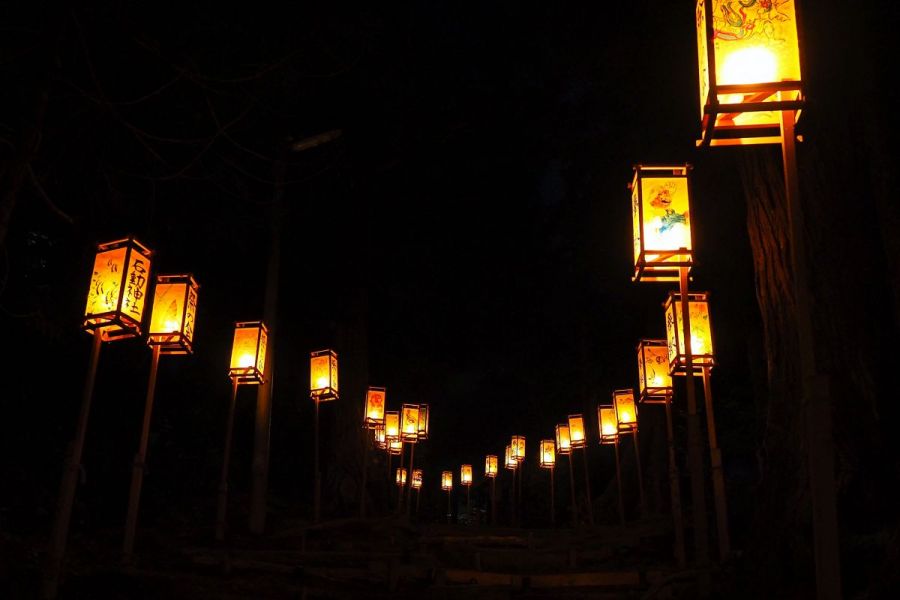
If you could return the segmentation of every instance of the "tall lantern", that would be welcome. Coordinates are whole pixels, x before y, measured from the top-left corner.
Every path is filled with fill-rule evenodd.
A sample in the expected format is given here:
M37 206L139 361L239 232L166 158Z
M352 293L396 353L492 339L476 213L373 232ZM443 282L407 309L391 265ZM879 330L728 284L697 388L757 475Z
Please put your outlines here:
M525 436L512 436L511 443L511 454L513 459L518 463L524 462L525 456Z
M633 389L622 389L613 391L613 403L616 413L618 430L622 433L633 433L637 431L638 426L637 411L634 398L634 393Z
M708 293L688 293L690 321L692 367L695 374L701 374L704 369L714 367L714 353L709 312ZM681 294L671 292L664 306L666 323L669 370L672 375L686 375L686 350L683 337L682 307Z
M264 380L264 371L266 356L267 335L267 327L261 321L237 322L235 328L229 375L236 384L261 384Z
M158 275L156 281L150 324L148 331L148 345L159 346L161 354L192 354L197 302L198 284L191 275Z
M421 488L423 480L423 473L422 469L415 469L412 471L411 486L412 488L417 490Z
M375 424L374 431L374 439L377 446L381 449L386 449L387 445L385 433L385 428L383 423Z
M383 424L385 411L386 388L370 386L367 391L366 399L364 423L367 428L372 429L376 428L379 424Z
M384 419L385 434L386 440L390 442L400 440L400 416L398 411L386 411Z
M540 445L540 466L544 468L553 468L555 465L555 445L553 440L541 440Z
M447 491L452 490L453 484L453 478L452 471L442 471L441 484L442 490Z
M405 442L416 444L418 437L419 411L419 406L412 404L402 404L400 431L401 439Z
M485 476L492 478L496 477L498 470L498 457L495 455L487 455L485 459Z
M598 406L598 417L600 440L600 444L613 444L617 442L619 433L618 422L615 406Z
M558 424L555 428L555 432L557 452L562 455L567 455L571 453L571 445L569 428L568 424Z
M776 143L781 142L779 111L801 109L803 95L795 4L793 0L764 0L735 3L728 0L698 0L696 10L702 138L698 143L706 146Z
M518 467L518 463L515 459L512 454L511 446L505 446L505 468L510 470L514 470Z
M83 329L94 331L104 341L139 336L147 294L152 252L133 237L98 245L84 314Z
M401 455L403 447L403 442L400 440L390 440L387 444L388 451L390 455L394 456Z
M418 439L423 441L428 439L429 425L429 404L419 404L418 423Z
M666 340L652 340L644 339L639 342L637 352L639 383L639 402L644 403L652 403L656 404L669 402L672 395L672 381L669 372L668 352Z
M584 420L582 414L575 414L573 415L569 415L568 420L570 443L571 449L577 449L584 448L585 444L585 437Z
M689 178L690 165L657 166L637 165L634 169L634 178L631 184L632 202L634 257L634 281L679 281L679 268L692 266L692 246L690 201L691 189Z
M402 487L406 485L407 477L407 470L404 468L397 468L395 474L395 481L398 486Z
M462 464L460 471L460 484L466 486L470 486L472 483L472 477L473 473L471 464Z
M337 354L332 350L313 351L310 356L310 393L312 398L318 402L335 400L339 399L338 370L338 363Z

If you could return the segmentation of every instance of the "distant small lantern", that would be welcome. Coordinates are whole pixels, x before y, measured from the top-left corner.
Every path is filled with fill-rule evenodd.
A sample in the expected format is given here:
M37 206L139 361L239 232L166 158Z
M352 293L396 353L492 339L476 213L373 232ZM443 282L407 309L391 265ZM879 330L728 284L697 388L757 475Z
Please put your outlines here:
M418 439L423 441L428 439L429 425L429 404L419 404L418 425Z
M383 423L375 425L374 429L374 439L377 446L381 449L386 449L387 445L385 433L385 429Z
M540 441L540 466L544 468L553 468L555 465L555 445L553 440L545 440Z
M417 490L421 488L423 480L423 469L414 469L412 472L411 487Z
M598 419L601 444L609 444L616 443L619 433L618 422L615 406L598 406Z
M267 329L263 323L258 321L236 323L235 328L229 375L236 383L245 384L263 384L266 355L267 339Z
M633 389L621 389L613 391L613 405L616 411L617 426L620 433L632 433L637 431L638 427L637 411L635 402Z
M310 395L316 402L337 400L339 396L338 375L338 361L337 354L332 350L313 351L310 356Z
M447 491L451 491L453 486L453 478L452 471L442 471L441 484L442 490Z
M388 441L396 441L400 439L400 416L398 411L386 411L384 419L385 432L385 436Z
M690 200L691 192L689 177L690 165L658 166L639 165L634 167L634 178L631 185L632 201L634 255L634 281L679 281L680 268L692 266L692 246Z
M462 464L460 471L460 481L461 485L468 486L472 485L472 464Z
M645 340L639 342L637 352L639 383L639 401L643 403L666 403L672 398L672 381L669 371L668 352L666 340Z
M392 440L387 442L388 446L388 451L391 455L396 456L402 454L403 442L399 440Z
M567 455L571 453L571 448L570 433L568 424L558 424L555 429L556 445L558 454Z
M371 429L375 428L378 424L383 424L385 411L386 392L385 388L369 386L366 396L365 415L364 423L366 427Z
M525 451L526 447L525 442L526 441L524 436L512 436L511 443L511 452L513 459L518 463L525 461Z
M583 416L579 413L574 415L569 415L568 420L570 443L571 448L576 449L584 448L586 442Z
M159 346L161 354L192 354L197 304L197 294L199 286L191 275L158 275L154 288L154 297L148 334L148 345Z
M705 368L714 367L714 353L709 310L708 293L688 293L691 341L691 359L694 372L698 374ZM681 294L671 292L664 306L666 323L669 372L673 375L686 375L686 350L683 334L682 307Z
M775 0L755 2L743 2L737 7L728 0L698 0L695 14L697 27L700 100L703 145L736 145L780 142L779 111L798 110L802 107L803 94L795 3L789 0Z
M88 292L83 323L84 330L91 330L104 341L108 341L139 336L149 283L152 251L133 238L128 238L98 245Z
M495 455L487 455L485 459L485 476L492 478L497 476L498 470L498 457Z
M509 470L514 470L518 467L518 463L513 456L511 446L505 446L505 468Z
M410 443L416 443L418 436L419 410L419 406L412 404L402 404L401 417L400 434L403 441Z
M397 468L395 474L395 482L398 486L402 487L406 485L407 477L407 472L406 468Z

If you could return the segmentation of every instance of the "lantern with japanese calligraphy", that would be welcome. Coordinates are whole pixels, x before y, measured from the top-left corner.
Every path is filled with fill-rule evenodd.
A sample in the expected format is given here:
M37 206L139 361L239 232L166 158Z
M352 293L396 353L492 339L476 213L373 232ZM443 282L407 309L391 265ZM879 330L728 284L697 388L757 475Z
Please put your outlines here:
M631 185L633 226L634 260L634 281L678 281L680 276L679 268L690 267L692 263L692 244L691 227L689 165L659 166L634 166L634 178Z
M452 471L443 471L441 479L441 486L443 491L448 491L452 490L453 484L453 480Z
M428 439L429 423L429 404L419 404L418 423L418 439L423 441Z
M414 469L412 472L411 487L417 490L421 488L423 480L423 473L422 469Z
M400 416L398 411L386 411L384 415L385 437L388 442L400 440Z
M148 345L159 346L161 354L192 354L197 304L197 294L199 286L191 275L158 275L156 281L150 324L148 330Z
M418 437L419 411L419 406L412 404L402 404L400 420L400 431L401 439L405 442L416 444Z
M397 468L395 474L395 482L398 486L402 487L406 485L407 477L407 470L404 468Z
M247 384L259 384L263 382L266 356L267 330L261 321L237 322L235 328L229 375L236 383Z
M617 442L619 433L616 411L615 406L598 406L598 417L600 440L600 444L612 444Z
M736 145L780 142L779 111L800 110L803 100L803 88L800 63L797 19L794 0L749 0L736 3L729 0L698 0L695 12L697 31L702 138L699 145Z
M387 445L385 433L385 428L383 423L375 424L374 431L374 439L377 446L381 449L386 449Z
M571 444L568 424L558 424L555 428L556 446L558 454L567 455L571 453Z
M337 400L339 396L338 375L338 363L337 354L332 350L313 351L310 356L310 395L316 402Z
M555 465L555 449L554 440L545 440L540 441L540 466L544 468L553 468Z
M511 443L511 452L512 458L518 463L525 461L525 436L512 436Z
M379 424L383 424L385 409L386 392L385 388L370 386L367 391L366 398L364 424L368 429L373 429Z
M468 486L472 485L472 464L462 464L460 471L460 481L461 485Z
M708 293L688 293L691 341L690 345L693 371L698 375L706 368L714 367L714 355L709 310ZM673 375L686 375L686 346L684 342L681 294L671 292L664 306L666 323L669 372Z
M514 470L518 467L518 463L515 459L512 454L511 446L505 446L505 468L510 470Z
M571 449L579 449L585 447L585 437L584 420L581 414L568 415L569 436Z
M639 401L643 403L664 403L670 401L672 394L672 381L669 372L668 352L666 340L650 340L646 339L639 342L637 352L639 383Z
M638 427L637 412L634 397L633 389L621 389L613 391L613 405L616 411L618 431L621 433L631 433L636 432Z
M495 455L487 455L485 459L485 476L492 478L496 477L498 470L498 457Z
M83 322L83 329L93 331L105 341L139 336L148 288L152 252L132 237L98 245L92 273Z

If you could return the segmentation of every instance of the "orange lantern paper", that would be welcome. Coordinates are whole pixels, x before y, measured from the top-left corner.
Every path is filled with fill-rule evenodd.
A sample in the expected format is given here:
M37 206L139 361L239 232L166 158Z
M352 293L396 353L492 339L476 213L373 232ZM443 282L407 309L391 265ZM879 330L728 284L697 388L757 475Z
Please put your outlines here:
M472 466L469 464L462 464L460 472L460 484L466 486L470 486L472 482Z
M332 350L313 351L310 356L310 390L311 398L318 402L323 401L331 401L339 399L338 374L338 363L337 354Z
M423 441L428 439L429 423L429 404L420 404L419 407L418 432L418 439Z
M688 174L691 165L657 166L638 165L634 167L634 178L631 186L632 198L634 260L634 281L679 281L681 267L691 268L692 262L692 246L690 200L691 188Z
M553 440L541 440L540 445L540 466L543 468L553 468L555 465L555 446Z
M402 454L403 442L399 440L392 440L387 443L389 455L396 456Z
M798 110L802 107L803 95L795 2L791 0L761 0L736 3L729 0L698 0L696 10L702 138L698 145L727 145L780 143L780 111Z
M414 489L420 489L422 485L423 479L423 473L422 469L414 469L412 473L411 486Z
M84 330L91 330L104 341L109 341L139 336L149 282L152 251L133 238L128 238L98 245L88 292L83 323Z
M267 330L264 324L258 321L236 323L235 328L229 375L233 380L240 384L259 384L264 382L264 371L266 356Z
M583 416L580 414L576 414L572 415L569 415L568 420L570 443L571 449L577 449L584 448L586 442Z
M403 404L401 411L401 430L400 432L402 440L409 443L416 443L418 436L419 412L419 406L412 404Z
M672 398L672 381L669 371L668 352L666 340L644 340L639 342L637 350L640 402L645 403L666 403Z
M453 484L453 480L452 471L443 471L441 479L441 486L443 491L448 491L452 490Z
M505 446L505 468L510 470L514 470L518 467L518 463L513 456L511 446Z
M714 364L714 354L709 311L708 292L688 293L690 323L692 368L696 374L702 373L704 368L712 368ZM665 310L669 372L673 375L686 375L686 346L684 342L684 326L682 318L682 308L681 295L671 291L664 306Z
M367 391L366 397L364 426L373 430L379 423L383 424L384 418L386 396L386 392L385 388L370 386Z
M385 428L383 423L375 424L374 431L374 439L377 446L381 449L387 449L387 443L385 433Z
M485 475L492 478L497 476L498 471L498 457L495 455L487 455L485 459Z
M525 460L525 436L512 436L511 445L511 454L513 458L518 464Z
M395 481L397 485L401 487L405 486L407 479L407 470L404 468L397 468L395 474Z
M620 433L632 433L637 431L638 427L637 411L635 402L633 389L621 389L613 391L613 405L616 411L618 429Z
M156 281L148 337L148 345L160 347L160 354L191 354L192 350L196 315L198 285L191 275L158 275Z
M616 411L614 406L598 406L598 419L601 444L612 444L617 442L619 433Z
M400 439L400 420L398 411L386 411L384 420L385 432L385 436L388 441L396 441Z
M571 445L569 428L568 424L558 424L555 429L556 445L558 454L567 455L571 453Z

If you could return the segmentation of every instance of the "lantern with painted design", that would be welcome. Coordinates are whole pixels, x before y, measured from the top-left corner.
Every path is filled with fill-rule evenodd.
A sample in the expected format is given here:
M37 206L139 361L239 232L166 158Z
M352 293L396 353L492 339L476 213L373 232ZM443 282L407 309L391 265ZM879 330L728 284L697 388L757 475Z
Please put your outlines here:
M515 459L512 454L511 446L505 446L505 468L509 470L514 470L518 467L518 463Z
M571 453L571 445L569 428L568 424L558 424L555 428L556 447L559 454L563 455L567 455Z
M709 310L708 292L688 293L691 341L691 358L693 371L698 375L706 368L714 367L714 353ZM685 375L687 354L684 339L684 325L682 319L682 307L681 294L671 292L664 306L665 310L669 372L673 375Z
M555 449L554 440L545 440L540 441L540 466L543 468L553 468L555 465Z
M411 486L414 489L420 489L422 485L423 479L423 469L414 469L412 473Z
M600 444L612 444L617 442L619 433L618 422L615 406L598 406L598 407L598 419L600 438Z
M400 422L400 434L403 441L409 443L416 443L418 436L419 412L419 406L414 404L403 404L401 409Z
M639 383L639 403L664 403L670 401L672 394L672 381L669 372L668 352L666 340L650 340L646 339L639 342L637 352Z
M631 185L632 203L634 258L634 281L679 281L680 268L692 266L692 247L690 199L691 191L689 176L690 165L655 166L637 165L634 169L634 178Z
M462 464L460 471L460 481L461 485L468 486L472 485L472 464Z
M622 389L613 391L613 405L616 411L617 425L619 433L633 433L637 431L638 425L637 413L633 389Z
M83 322L83 329L92 331L106 341L139 336L149 283L152 251L132 237L98 245L92 273Z
M153 304L148 332L148 345L159 346L161 354L192 354L197 304L197 294L199 286L191 275L159 275L156 279Z
M451 491L453 486L453 480L452 471L442 471L441 484L442 490L447 491Z
M264 372L266 356L267 336L267 329L261 321L237 322L235 328L229 375L235 382L242 384L261 384L264 380Z
M366 428L373 429L379 424L383 424L385 411L386 389L381 387L376 387L370 386L367 391L366 398L364 423Z
M338 373L338 361L337 354L332 350L327 349L312 352L310 356L310 395L316 402L337 400L339 396Z
M402 487L406 485L407 477L407 472L406 468L397 468L395 474L395 482L398 486Z
M498 470L498 457L495 455L487 455L485 459L485 476L492 478L496 477Z
M525 436L512 436L511 443L511 452L512 458L518 463L525 461Z
M400 417L398 411L386 411L384 419L385 433L385 437L388 442L397 441L400 439Z
M584 448L586 440L583 415L579 414L574 414L568 416L568 421L570 444L571 449L577 449Z

